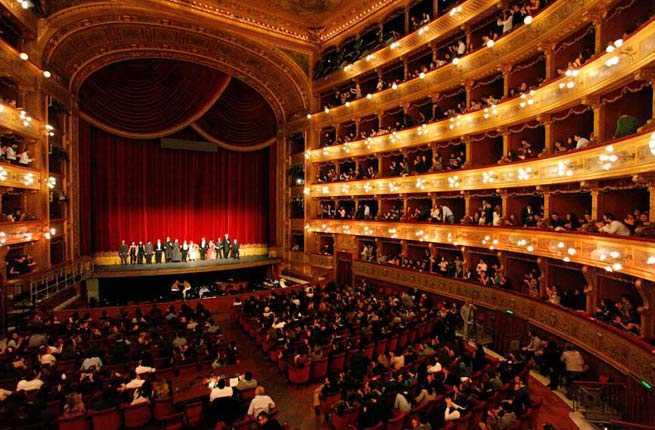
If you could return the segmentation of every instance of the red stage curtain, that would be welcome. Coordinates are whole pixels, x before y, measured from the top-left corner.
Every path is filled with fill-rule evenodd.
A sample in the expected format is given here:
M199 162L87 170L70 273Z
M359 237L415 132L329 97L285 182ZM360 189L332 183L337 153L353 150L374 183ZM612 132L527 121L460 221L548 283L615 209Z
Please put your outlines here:
M80 151L79 149L81 250L84 255L105 251L116 251L121 240L131 241L164 239L167 235L174 239L199 241L202 236L213 240L227 232L242 243L267 243L274 217L269 218L269 184L275 177L270 175L269 152L274 152L273 146L260 151L244 153L220 149L215 153L162 149L158 141L138 141L114 136L80 121Z

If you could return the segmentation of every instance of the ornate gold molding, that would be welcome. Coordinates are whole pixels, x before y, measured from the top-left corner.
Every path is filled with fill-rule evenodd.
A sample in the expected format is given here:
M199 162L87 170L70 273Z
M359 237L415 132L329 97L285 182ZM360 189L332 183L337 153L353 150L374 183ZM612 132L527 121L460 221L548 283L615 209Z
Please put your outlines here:
M44 172L40 172L30 168L22 167L4 162L0 164L0 187L8 187L20 189L38 190L42 190L45 185L46 176Z
M367 278L411 288L416 288L428 292L462 301L471 301L482 306L500 311L510 311L520 318L526 319L529 323L581 347L622 372L631 376L651 382L655 382L655 358L652 351L630 339L630 335L618 332L568 310L500 289L486 288L475 284L407 270L354 261L352 266L353 276Z
M309 84L304 73L296 63L273 46L234 32L227 26L218 27L215 22L204 20L193 21L169 6L153 9L121 1L117 3L97 2L64 10L48 18L35 49L36 55L55 72L68 80L72 92L76 93L83 81L96 70L110 63L133 58L167 58L189 61L215 68L242 80L258 90L271 104L280 123L286 121L287 116L305 112L309 101Z
M647 280L655 281L655 242L631 238L539 230L535 229L509 228L462 225L442 225L423 223L399 223L368 221L310 220L306 226L306 231L312 232L371 237L448 244L465 247L484 248L495 251L506 251L533 255L577 263L623 273Z
M23 8L19 2L15 0L0 0L0 5L12 15L15 21L20 24L26 38L30 38L35 36L37 32L38 19L32 10Z
M311 185L307 188L308 196L315 198L321 197L399 194L476 190L549 185L630 176L655 170L655 134L646 133L599 147L531 161L481 168L403 177L353 181Z
M327 113L323 111L313 114L311 121L315 128L336 124L356 116L360 117L397 107L405 103L424 98L461 85L467 81L474 81L494 73L504 64L513 64L535 54L543 45L552 40L556 40L586 22L586 14L589 10L606 6L610 0L567 0L556 2L536 17L531 25L525 25L499 40L493 48L482 48L460 59L457 65L451 63L426 74L424 79L413 79L398 85L397 90L389 89L373 94L370 100L365 97L352 102L349 107L345 105L331 109ZM650 25L650 32L654 31ZM642 51L642 55L648 54Z
M5 223L0 223L0 246L5 246L38 241L44 238L44 234L51 228L48 224L41 221L23 221L25 222Z

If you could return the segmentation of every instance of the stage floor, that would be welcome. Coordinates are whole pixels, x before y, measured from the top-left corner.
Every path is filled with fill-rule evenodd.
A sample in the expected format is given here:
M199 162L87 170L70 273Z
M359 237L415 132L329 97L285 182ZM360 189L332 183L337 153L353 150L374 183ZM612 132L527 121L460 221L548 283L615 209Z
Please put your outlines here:
M125 265L116 264L114 265L96 265L94 268L95 278L101 278L138 277L199 273L226 271L243 269L266 266L281 263L281 258L271 258L267 256L245 256L238 259L221 259L200 261L181 263L173 263Z

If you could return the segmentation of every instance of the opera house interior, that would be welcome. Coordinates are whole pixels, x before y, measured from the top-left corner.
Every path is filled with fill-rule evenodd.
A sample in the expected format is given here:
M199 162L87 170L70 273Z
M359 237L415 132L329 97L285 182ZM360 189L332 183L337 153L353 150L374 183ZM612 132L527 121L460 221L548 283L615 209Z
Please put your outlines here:
M655 430L655 0L0 0L0 430L236 429L291 430Z

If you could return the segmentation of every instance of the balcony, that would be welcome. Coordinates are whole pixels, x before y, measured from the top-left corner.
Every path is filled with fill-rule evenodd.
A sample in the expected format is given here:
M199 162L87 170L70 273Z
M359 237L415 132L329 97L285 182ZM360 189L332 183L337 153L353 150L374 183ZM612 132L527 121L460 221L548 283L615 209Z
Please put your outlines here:
M647 280L655 281L655 245L652 241L610 236L527 229L461 225L442 225L419 223L320 220L312 220L307 223L306 231L327 234L335 234L415 241L430 243L450 244L459 247L480 247L495 251L506 251L527 254L572 262L627 274Z

